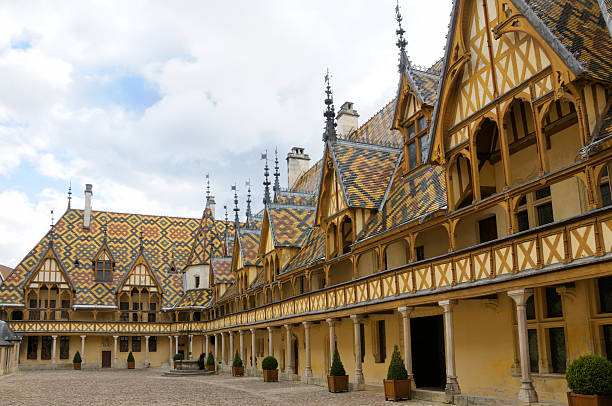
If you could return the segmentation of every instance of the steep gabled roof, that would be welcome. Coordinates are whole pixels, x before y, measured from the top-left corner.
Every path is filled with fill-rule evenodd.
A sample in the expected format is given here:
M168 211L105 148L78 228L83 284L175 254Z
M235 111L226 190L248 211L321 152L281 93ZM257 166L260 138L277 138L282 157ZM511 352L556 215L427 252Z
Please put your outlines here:
M313 194L317 193L319 188L320 177L322 166L322 158L311 167L303 174L298 179L291 188L291 191L296 192L306 193Z
M174 307L174 309L187 308L204 308L210 305L214 295L213 289L207 288L200 289L195 289L187 291L179 300Z
M289 272L312 264L320 260L324 259L325 253L325 240L323 231L321 227L315 227L311 232L306 242L303 247L288 263L282 271L282 273Z
M214 283L234 283L234 276L232 272L231 265L231 258L213 258L212 263L212 272L214 276Z
M261 234L259 230L249 229L239 229L238 236L238 242L240 251L242 255L244 266L257 266L261 265L261 260L258 255Z
M215 220L211 210L207 208L204 212L200 221L194 242L189 255L188 265L209 264L212 250L212 258L225 256L224 249L226 229L229 236L233 236L234 232L234 223L230 221L226 222L222 220ZM212 235L212 245L211 242L211 233Z
M310 193L298 192L287 190L281 190L278 195L278 199L276 203L281 204L301 206L313 206L315 203L315 193Z
M391 125L394 113L395 99L387 104L370 119L359 128L348 136L347 140L356 142L394 147L400 149L403 144L403 140L400 132L395 130L391 130Z
M267 206L267 214L275 247L285 246L292 247L300 247L305 241L314 223L315 207L311 206L295 206L287 205L271 204Z

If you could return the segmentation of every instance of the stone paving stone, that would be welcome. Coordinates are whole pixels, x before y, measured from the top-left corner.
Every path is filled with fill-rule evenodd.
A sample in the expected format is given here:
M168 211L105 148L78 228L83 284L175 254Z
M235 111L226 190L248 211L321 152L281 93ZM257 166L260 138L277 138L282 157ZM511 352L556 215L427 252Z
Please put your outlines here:
M393 402L385 402L382 392L362 391L337 394L330 394L326 388L294 382L264 383L261 377L245 377L235 378L225 374L210 376L172 377L161 377L162 369L152 368L147 370L47 371L23 371L0 379L0 406L25 405L59 405L63 406L82 405L88 406L101 405L210 405L230 406L272 405L295 406L305 405L372 406L397 404ZM418 401L396 403L398 404L419 405L438 405L437 403Z

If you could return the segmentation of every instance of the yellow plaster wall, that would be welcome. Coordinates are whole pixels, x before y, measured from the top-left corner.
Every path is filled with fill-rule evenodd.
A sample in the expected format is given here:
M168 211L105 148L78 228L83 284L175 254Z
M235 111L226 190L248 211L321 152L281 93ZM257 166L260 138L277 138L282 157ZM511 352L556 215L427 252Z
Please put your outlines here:
M391 269L408 263L408 244L404 240L400 240L392 243L386 248L387 269Z
M479 230L478 222L493 215L496 217L498 239L499 238L506 236L508 228L507 223L507 217L504 208L500 206L496 206L468 215L462 218L456 226L454 231L455 239L455 248L460 249L472 246L480 243ZM427 254L427 246L425 249Z
M415 248L421 245L424 246L425 259L430 258L447 253L449 247L448 238L448 234L445 228L440 226L432 229L421 232L415 240Z

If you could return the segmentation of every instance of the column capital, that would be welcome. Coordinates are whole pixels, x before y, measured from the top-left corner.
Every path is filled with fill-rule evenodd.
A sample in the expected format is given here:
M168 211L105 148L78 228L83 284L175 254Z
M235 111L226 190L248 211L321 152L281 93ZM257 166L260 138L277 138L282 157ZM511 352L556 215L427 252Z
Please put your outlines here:
M353 321L356 324L360 322L364 317L363 315L351 315L350 317Z
M230 337L234 334L234 331L229 331L227 332Z
M168 335L170 336L167 336L171 342L172 340L172 335Z
M179 339L177 338L180 336L176 335L174 337L175 339Z
M310 328L313 323L309 321L306 321L302 322L302 324L306 330L307 329Z
M239 330L239 332L240 336L244 336L245 330Z
M448 312L451 311L453 306L457 304L457 300L443 300L438 302L439 306L441 306L444 310L444 312Z
M526 289L521 289L509 291L507 293L515 302L517 306L525 306L528 299L534 292L534 290L530 288L524 288Z
M290 330L292 328L292 324L284 324L283 326L288 330Z
M189 335L190 340L193 336L193 334L189 334Z
M58 336L56 335L55 335L50 336L54 339L52 340L56 340Z
M277 327L273 326L270 326L265 328L269 331L267 332L271 332L275 330L276 330Z
M116 340L120 337L118 335L113 335L114 340Z
M255 334L255 330L258 330L254 328L251 328L248 330L252 333L250 334Z
M402 314L403 317L409 317L412 312L414 311L414 307L410 306L403 306L397 308L398 312Z
M81 339L85 339L86 337L86 335L80 335Z
M147 341L150 337L150 335L145 335L144 337Z
M326 321L330 326L334 326L335 322L336 324L337 319L331 318L327 318Z

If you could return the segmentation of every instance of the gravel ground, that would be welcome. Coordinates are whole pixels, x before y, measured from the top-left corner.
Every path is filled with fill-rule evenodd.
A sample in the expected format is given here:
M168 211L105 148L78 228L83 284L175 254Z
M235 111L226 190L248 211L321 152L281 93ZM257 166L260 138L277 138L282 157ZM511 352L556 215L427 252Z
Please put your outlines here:
M0 404L4 406L15 405L167 405L238 405L242 406L259 405L308 405L369 406L398 404L393 402L385 402L382 392L362 391L337 394L330 394L326 388L294 382L264 383L260 377L247 377L235 378L225 374L210 376L176 377L162 377L162 370L154 368L145 370L49 371L24 371L0 378ZM411 401L398 403L413 405L438 405L430 402Z

